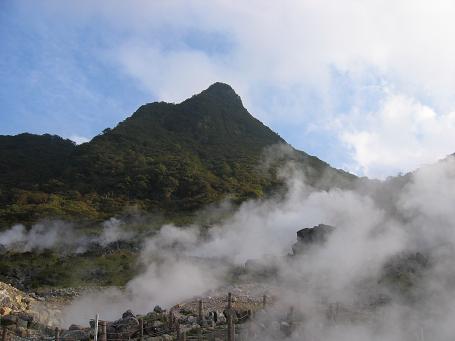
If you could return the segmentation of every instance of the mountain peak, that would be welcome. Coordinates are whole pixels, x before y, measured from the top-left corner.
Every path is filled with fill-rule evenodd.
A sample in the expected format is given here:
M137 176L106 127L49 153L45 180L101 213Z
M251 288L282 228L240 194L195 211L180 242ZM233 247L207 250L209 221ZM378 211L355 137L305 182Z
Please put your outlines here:
M206 89L206 91L225 91L229 92L229 91L235 94L235 92L234 90L229 84L221 82L215 82Z
M220 82L216 82L211 85L205 90L196 96L208 97L213 99L221 103L231 102L230 103L243 106L243 104L240 97L231 86L225 83Z

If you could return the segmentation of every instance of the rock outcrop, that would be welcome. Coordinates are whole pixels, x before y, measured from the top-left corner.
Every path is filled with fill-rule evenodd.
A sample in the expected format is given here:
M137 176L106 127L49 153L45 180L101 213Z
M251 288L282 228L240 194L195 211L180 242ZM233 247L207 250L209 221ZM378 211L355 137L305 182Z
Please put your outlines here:
M29 294L21 291L6 283L0 282L0 315L2 324L7 324L9 323L26 327L42 325L43 326L56 327L60 324L61 310L47 303L44 298L33 293Z
M35 299L6 283L0 282L0 315L4 316L8 315L12 313L21 313L26 312L30 310L31 303L35 301Z
M330 225L320 224L311 228L303 228L297 232L297 242L292 246L293 254L298 255L303 253L307 250L316 245L320 245L324 244L327 240L329 236L336 228Z

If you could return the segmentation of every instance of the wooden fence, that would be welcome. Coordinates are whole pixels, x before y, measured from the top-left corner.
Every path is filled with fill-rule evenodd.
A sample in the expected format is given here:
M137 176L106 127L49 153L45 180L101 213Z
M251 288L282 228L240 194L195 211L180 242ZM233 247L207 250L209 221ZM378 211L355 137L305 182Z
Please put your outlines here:
M172 312L169 315L165 328L158 331L154 327L145 325L143 318L139 319L139 327L131 331L120 333L107 332L107 321L98 321L97 328L93 328L98 331L97 341L124 341L131 340L144 341L149 338L154 337L162 337L169 334L173 340L180 341L215 341L219 340L234 341L239 337L240 326L251 318L251 310L238 318L232 304L233 303L232 294L228 292L227 302L227 306L225 310L226 320L226 325L215 328L198 328L195 336L193 329L184 328L175 318ZM66 337L62 336L61 330L56 328L53 336L46 337L40 336L29 336L23 337L18 335L17 325L15 329L3 325L1 337L1 341L35 341L39 340L58 341L80 341L74 337ZM201 326L204 318L204 309L203 300L198 301L198 321ZM267 298L264 294L262 304L264 309L267 303Z

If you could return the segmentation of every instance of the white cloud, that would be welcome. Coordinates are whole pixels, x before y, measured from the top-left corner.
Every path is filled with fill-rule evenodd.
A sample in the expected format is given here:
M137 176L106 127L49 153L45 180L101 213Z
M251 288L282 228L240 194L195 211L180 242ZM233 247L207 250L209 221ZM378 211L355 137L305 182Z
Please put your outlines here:
M360 74L373 68L383 76L412 92L429 95L442 103L454 101L450 85L455 85L453 61L455 46L448 43L455 30L455 24L452 19L455 13L455 3L448 1L438 1L432 2L403 0L390 2L378 1L361 2L353 0L345 0L342 6L335 0L273 2L253 1L248 2L214 1L209 4L199 1L165 3L161 2L136 1L136 6L126 6L119 2L114 5L91 8L121 30L132 33L135 50L131 52L147 72L133 75L143 80L154 92L164 85L157 79L151 83L150 70L157 69L177 82L182 78L194 75L196 70L222 76L234 72L233 77L253 85L260 81L285 85L302 83L322 89L330 84L330 68L334 67L355 74ZM195 31L196 38L206 32L224 34L232 43L227 54L210 55L202 49L192 47L185 39L190 31ZM159 69L161 57L166 59L168 69ZM198 79L193 78L192 92L200 85ZM150 54L150 47L160 50L158 54ZM119 55L119 62L128 64L128 60ZM158 65L153 63L158 57ZM125 20L118 20L120 15Z
M146 89L162 100L179 102L191 96L195 92L203 89L220 79L228 78L219 76L223 71L206 55L200 51L192 50L186 50L175 52L163 52L157 47L138 44L129 42L115 51L114 56L126 72L140 81Z
M343 119L347 125L341 134L341 139L348 144L353 153L353 158L359 171L370 176L382 178L390 174L390 171L410 170L421 166L431 160L442 159L455 151L455 111L444 114L438 114L431 108L407 96L389 94L377 112L367 113L354 112Z

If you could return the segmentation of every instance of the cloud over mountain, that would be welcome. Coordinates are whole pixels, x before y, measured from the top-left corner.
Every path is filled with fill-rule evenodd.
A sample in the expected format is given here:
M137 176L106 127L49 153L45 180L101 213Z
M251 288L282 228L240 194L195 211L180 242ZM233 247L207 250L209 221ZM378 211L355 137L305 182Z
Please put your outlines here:
M453 64L455 49L449 42L455 31L455 6L451 1L440 0L432 2L403 0L388 2L375 0L361 3L351 0L340 3L332 0L263 2L199 1L171 2L137 0L126 4L120 1L77 2L71 4L47 1L38 8L28 7L19 2L17 14L32 26L28 28L43 41L38 53L56 56L52 69L43 67L33 80L47 89L52 79L59 85L52 93L52 98L59 103L59 95L78 102L80 131L67 132L65 136L77 135L94 136L93 121L100 127L101 117L110 117L112 123L134 105L104 90L109 89L134 96L178 102L214 82L221 80L233 85L244 99L247 107L268 125L272 126L294 146L318 155L339 167L345 167L366 175L382 177L414 169L422 163L433 162L446 152L446 141L431 137L435 129L454 136L452 124L446 125L455 106L455 68ZM392 166L382 153L393 154L396 150L386 143L380 147L359 137L368 135L370 140L387 141L390 133L380 124L367 124L361 120L354 121L349 128L334 123L343 116L358 112L372 117L367 121L380 121L383 110L406 111L410 121L419 118L421 105L435 113L432 131L422 133L405 124L399 153L406 161ZM405 109L386 104L401 97L410 104ZM93 117L95 103L108 103ZM361 155L364 148L375 148L368 159ZM95 35L82 34L84 26L88 32L102 32ZM63 47L60 52L52 48L56 44ZM74 128L74 121L62 125ZM91 68L81 68L80 61Z

